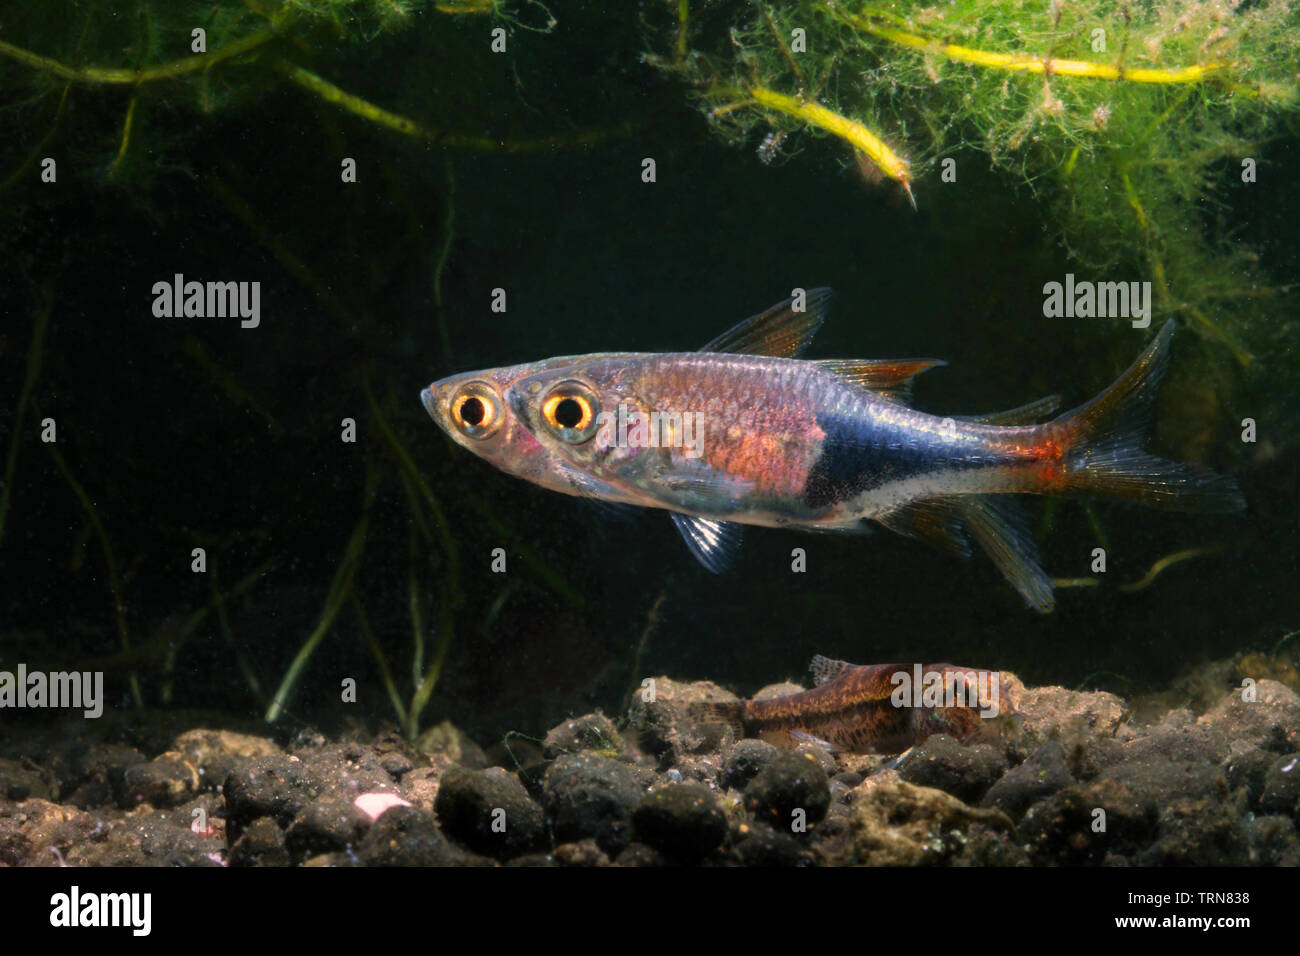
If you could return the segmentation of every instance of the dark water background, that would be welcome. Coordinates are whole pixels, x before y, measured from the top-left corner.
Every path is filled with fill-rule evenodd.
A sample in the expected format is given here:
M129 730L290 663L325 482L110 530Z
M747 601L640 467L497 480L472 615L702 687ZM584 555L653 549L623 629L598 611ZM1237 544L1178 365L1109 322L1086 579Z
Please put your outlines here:
M1193 421L1198 370L1219 358L1192 333L1176 338L1173 375L1153 433L1157 449L1197 432L1205 461L1238 475L1251 505L1245 516L1205 517L1096 505L1111 548L1103 587L1060 591L1054 615L1032 614L982 555L965 562L888 533L846 538L749 529L737 568L718 578L696 566L663 514L626 521L503 475L445 440L417 401L421 387L449 373L593 350L690 350L801 286L833 285L837 297L809 357L939 356L952 363L919 382L918 407L956 415L992 411L1058 391L1072 407L1110 383L1146 341L1125 323L1042 318L1042 284L1075 270L1030 191L967 157L958 184L917 183L920 210L858 179L835 144L804 140L799 154L771 166L717 141L675 84L639 61L645 39L633 19L556 6L561 28L549 36L514 33L510 70L483 56L483 23L423 25L375 44L330 51L315 68L376 102L460 131L539 135L629 121L633 129L590 148L514 156L448 151L376 129L266 75L206 115L182 92L145 102L125 177L108 181L127 96L123 91L80 91L48 152L61 158L58 187L26 181L6 191L0 374L6 451L36 315L51 309L40 376L22 427L11 508L0 549L0 668L105 667L113 701L127 705L126 674L138 671L148 704L159 705L159 628L211 601L210 580L189 570L191 547L205 546L222 589L271 561L259 583L228 603L231 638L247 653L266 693L314 626L361 507L367 457L381 476L356 587L404 692L409 692L409 516L392 457L366 409L366 378L443 506L459 554L463 600L454 608L455 640L423 723L449 718L486 744L510 729L537 735L567 714L617 709L643 676L712 679L741 693L803 673L815 652L863 663L924 659L1014 670L1028 682L1096 686L1128 694L1165 685L1196 663L1270 645L1297 626L1296 449L1288 440L1242 449L1236 423L1260 399L1266 435L1293 431L1294 396L1267 395L1267 383L1243 382L1214 422ZM344 609L297 687L289 719L336 729L352 718L374 726L392 715L351 609ZM249 715L263 712L212 614L179 653L172 704ZM262 281L262 327L244 331L234 319L155 319L150 287L179 271L189 279ZM1257 247L1279 283L1296 275L1298 195L1294 184L1232 195L1226 218ZM122 657L100 542L38 433L44 416L57 419L60 450L101 517L122 574L125 619L141 656ZM1038 545L1053 577L1085 577L1096 537L1084 509L1063 503ZM39 110L0 117L2 170L15 169L45 131ZM1137 595L1118 592L1164 554L1208 544L1223 550L1171 569ZM434 553L419 560L427 618L436 619L445 558ZM563 599L516 556L527 547L575 592ZM436 307L432 281L449 206L455 229ZM239 387L240 400L186 349L187 336ZM1265 159L1280 168L1296 157L1296 142L1280 139ZM338 703L339 680L353 675L362 687L358 705ZM360 183L338 183L342 155L359 159ZM488 572L494 547L512 555L507 576ZM790 573L791 548L807 548L809 573ZM338 441L343 416L359 421L357 444ZM492 288L508 290L508 313L489 311ZM657 159L658 182L640 181L645 156ZM305 271L295 275L275 249L289 249ZM12 90L24 79L9 63L0 78Z

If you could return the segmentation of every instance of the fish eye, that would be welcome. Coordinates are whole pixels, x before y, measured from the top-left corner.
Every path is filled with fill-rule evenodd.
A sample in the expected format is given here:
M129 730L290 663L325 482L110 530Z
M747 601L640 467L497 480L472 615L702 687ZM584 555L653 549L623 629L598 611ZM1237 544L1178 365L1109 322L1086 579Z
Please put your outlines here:
M450 403L450 418L458 430L467 436L478 439L487 438L499 429L502 419L502 404L496 390L486 382L474 381L462 386L453 396Z
M578 444L589 440L596 433L599 403L593 391L582 383L568 380L552 388L542 400L541 411L543 421L549 429L566 442Z

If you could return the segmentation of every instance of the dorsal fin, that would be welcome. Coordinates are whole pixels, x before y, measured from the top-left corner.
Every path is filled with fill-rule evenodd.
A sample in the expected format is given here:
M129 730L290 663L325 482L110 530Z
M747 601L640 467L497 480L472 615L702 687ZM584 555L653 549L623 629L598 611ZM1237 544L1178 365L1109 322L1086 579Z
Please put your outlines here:
M906 403L910 400L912 379L918 374L934 367L947 365L945 361L934 359L904 359L890 360L833 359L816 361L817 365L824 370L893 400Z
M763 312L746 319L703 346L701 352L763 355L795 359L806 349L823 323L832 290L826 286L807 290L804 295L802 312L793 310L794 297L787 299Z
M827 683L837 678L846 670L854 666L850 663L842 660L831 659L821 655L815 655L810 662L809 669L813 676L815 684L819 686Z
M727 570L734 561L741 540L741 526L736 523L690 516L674 512L668 514L692 553L707 570L716 574Z
M958 421L965 421L989 425L1010 426L1036 424L1051 415L1060 405L1060 395L1051 395L1015 408L990 414L971 416L953 416Z

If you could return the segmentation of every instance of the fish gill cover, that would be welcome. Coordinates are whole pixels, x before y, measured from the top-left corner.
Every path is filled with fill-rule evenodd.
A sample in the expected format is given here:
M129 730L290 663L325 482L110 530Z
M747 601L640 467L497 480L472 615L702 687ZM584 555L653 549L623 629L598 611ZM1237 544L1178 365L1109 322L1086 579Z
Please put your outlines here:
M1273 647L1296 627L1295 471L1300 372L1294 290L1300 13L1292 2L956 2L940 4L669 2L590 4L527 0L226 0L222 2L25 0L0 17L0 220L4 417L0 541L5 658L102 669L120 709L204 706L284 724L391 721L408 739L449 718L486 741L598 707L617 711L647 674L693 675L753 691L821 652L856 661L955 660L1070 684L1162 689L1189 664ZM414 395L433 379L463 370L600 350L690 350L796 287L836 285L836 304L810 358L931 354L952 363L922 384L918 407L961 415L1019 404L1056 391L1080 402L1112 380L1151 334L1126 322L1044 315L1044 286L1077 279L1150 281L1154 330L1171 317L1182 326L1154 435L1161 452L1240 476L1251 516L1186 522L1075 503L1044 505L1032 527L1047 570L1067 594L1051 620L1029 620L995 574L899 542L756 536L739 570L720 580L693 568L666 527L653 532L499 476L435 433ZM184 282L261 282L257 306L222 318L186 316ZM339 700L339 675L356 675L362 706ZM790 549L808 549L815 573L792 577Z

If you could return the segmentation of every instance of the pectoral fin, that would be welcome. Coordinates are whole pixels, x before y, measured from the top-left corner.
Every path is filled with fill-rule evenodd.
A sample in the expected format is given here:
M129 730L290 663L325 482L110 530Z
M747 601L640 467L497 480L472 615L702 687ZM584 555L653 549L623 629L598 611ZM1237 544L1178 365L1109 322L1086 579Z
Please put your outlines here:
M827 740L816 736L808 732L798 729L791 729L788 732L790 738L797 744L809 744L824 750L829 753L834 753L838 752L838 748Z
M684 515L670 511L670 516L691 552L708 571L717 574L727 570L734 561L741 540L741 525L734 523Z

